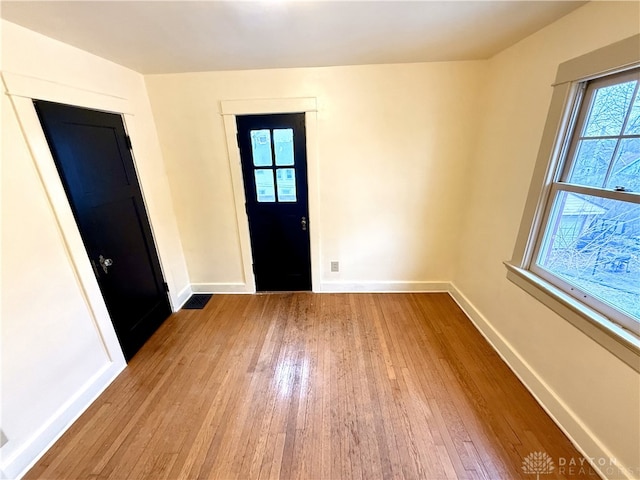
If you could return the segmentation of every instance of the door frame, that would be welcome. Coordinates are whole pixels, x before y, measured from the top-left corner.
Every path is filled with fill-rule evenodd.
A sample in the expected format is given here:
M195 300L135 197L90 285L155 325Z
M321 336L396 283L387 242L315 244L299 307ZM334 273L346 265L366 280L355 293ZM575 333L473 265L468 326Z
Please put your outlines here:
M320 234L321 222L319 206L319 167L317 125L317 99L313 97L292 98L225 100L220 101L221 113L223 118L228 155L229 166L231 174L238 234L241 252L245 293L256 293L256 282L252 267L253 259L249 229L249 221L245 206L246 202L239 146L237 142L237 130L236 117L240 115L294 113L304 113L305 117L307 168L309 231L312 291L317 292L321 290L320 274L321 270L320 266L321 250Z
M64 247L97 334L104 349L114 376L127 365L112 322L93 270L77 224L32 100L42 100L60 103L72 106L114 113L122 116L125 131L129 133L133 118L132 107L129 100L123 98L40 79L7 72L2 72L2 78L5 89L17 119L38 176L41 182L57 224ZM163 277L166 282L173 282L167 273L153 227L153 223L139 170L137 167L134 152L132 152L133 161L152 232L153 243L158 256ZM175 311L174 299L169 294L169 300L172 310Z

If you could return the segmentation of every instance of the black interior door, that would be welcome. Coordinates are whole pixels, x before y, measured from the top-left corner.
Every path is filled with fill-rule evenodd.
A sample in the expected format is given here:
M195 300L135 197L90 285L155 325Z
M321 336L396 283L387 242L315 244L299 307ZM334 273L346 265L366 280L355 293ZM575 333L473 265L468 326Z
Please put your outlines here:
M237 116L238 142L240 148L256 284L257 291L290 291L311 289L311 278L307 181L305 128L304 113L291 114Z
M119 115L35 100L36 109L86 248L117 335L127 360L131 358L169 315L171 311L147 215L122 119Z

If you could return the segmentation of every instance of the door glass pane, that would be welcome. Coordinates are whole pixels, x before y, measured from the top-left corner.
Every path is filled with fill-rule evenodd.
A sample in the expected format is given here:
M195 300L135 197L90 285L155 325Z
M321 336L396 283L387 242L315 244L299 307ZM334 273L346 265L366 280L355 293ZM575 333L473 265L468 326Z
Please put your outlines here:
M273 173L272 169L257 169L254 170L257 199L258 202L275 202L275 191Z
M296 202L295 170L292 168L276 169L278 201L280 202Z
M582 194L560 192L556 198L542 248L537 262L539 266L591 295L637 319L640 319L640 292L637 287L640 283L640 205Z
M616 158L611 175L607 183L606 188L614 188L620 186L635 192L640 192L640 138L634 138L630 139L625 139L621 140Z
M251 130L250 134L252 149L253 166L272 166L272 157L270 131L267 129L263 129L261 130Z
M609 86L598 89L593 100L583 135L584 137L612 136L619 135L635 89L635 81L628 82Z
M275 149L276 166L287 166L294 165L293 133L293 129L289 128L285 129L274 129L273 134Z

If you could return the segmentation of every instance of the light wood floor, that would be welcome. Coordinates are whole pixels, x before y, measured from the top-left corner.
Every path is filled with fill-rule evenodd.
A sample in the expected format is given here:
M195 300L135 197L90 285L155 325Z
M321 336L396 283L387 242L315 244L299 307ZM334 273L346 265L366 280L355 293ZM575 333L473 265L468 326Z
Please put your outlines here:
M182 311L171 316L116 380L28 474L25 478L70 479L215 479L376 479L380 478L461 479L536 479L522 471L522 459L532 452L544 451L556 461L560 457L580 459L580 455L446 294L321 294L300 293L244 296L215 295L204 310ZM556 468L553 474L541 476L544 480L563 477Z

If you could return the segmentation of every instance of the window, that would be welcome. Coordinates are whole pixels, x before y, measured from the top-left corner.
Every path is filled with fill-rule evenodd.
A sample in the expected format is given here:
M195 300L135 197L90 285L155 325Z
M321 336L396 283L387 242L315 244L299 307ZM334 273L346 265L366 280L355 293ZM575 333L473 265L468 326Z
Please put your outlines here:
M576 92L575 113L572 117L564 142L566 152L562 154L550 190L548 206L538 240L530 270L618 324L636 333L640 332L640 97L640 68L620 74L580 83Z
M252 160L253 161L256 196L259 203L276 203L276 193L278 203L297 203L295 168L273 168L274 164L273 158L275 155L275 166L294 166L294 137L292 127L283 129L263 129L250 131ZM274 184L274 171L276 180Z
M270 130L266 129L262 129L260 130L252 130L250 133L251 138L253 165L257 167L271 166L272 162L271 139Z
M547 306L640 373L640 49L640 34L560 64L553 87L553 93L536 163L512 259L506 263L508 279Z
M276 170L278 202L296 202L295 168L280 168Z
M275 190L273 173L273 169L255 169L254 172L257 200L259 203L270 202L275 202Z
M275 149L276 165L281 166L290 166L294 165L294 155L293 132L293 128L288 128L286 129L274 129L273 133Z

